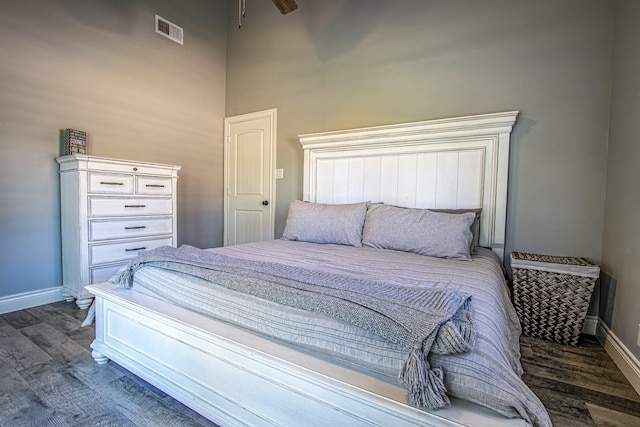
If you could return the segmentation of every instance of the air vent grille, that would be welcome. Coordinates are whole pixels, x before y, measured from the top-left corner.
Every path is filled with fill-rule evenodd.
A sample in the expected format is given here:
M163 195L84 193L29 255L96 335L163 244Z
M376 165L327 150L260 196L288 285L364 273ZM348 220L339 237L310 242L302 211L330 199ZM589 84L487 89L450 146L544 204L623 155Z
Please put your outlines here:
M182 45L183 43L183 29L167 20L155 14L155 27L156 33L160 34Z

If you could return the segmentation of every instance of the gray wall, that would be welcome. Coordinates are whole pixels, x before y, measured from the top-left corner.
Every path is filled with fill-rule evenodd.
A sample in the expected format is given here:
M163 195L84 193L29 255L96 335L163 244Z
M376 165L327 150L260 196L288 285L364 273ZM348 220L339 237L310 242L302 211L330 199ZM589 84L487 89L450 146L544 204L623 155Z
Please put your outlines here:
M636 0L616 0L615 36L610 130L609 145L608 172L603 245L603 268L617 279L616 294L611 329L629 350L640 360L640 350L636 344L640 317L640 224L637 219L640 208L640 145L639 141L640 129L640 53L638 49L640 45L640 3Z
M0 236L0 297L61 285L59 190L56 156L60 155L59 129L74 128L88 132L90 154L135 160L177 164L183 167L178 183L178 241L199 246L216 246L222 243L222 132L224 115L227 0L191 0L187 8L181 0L19 0L0 0ZM154 17L156 13L184 28L184 47L154 33Z
M302 152L296 135L304 133L509 110L522 111L513 133L508 222L507 251L515 250L601 258L606 169L613 0L548 0L526 1L500 0L451 0L429 1L347 0L301 1L299 10L282 17L269 1L247 0L247 19L238 31L236 9L229 9L226 112L227 116L278 107L278 168L283 168L285 177L277 183L276 236L283 231L289 201L302 196Z

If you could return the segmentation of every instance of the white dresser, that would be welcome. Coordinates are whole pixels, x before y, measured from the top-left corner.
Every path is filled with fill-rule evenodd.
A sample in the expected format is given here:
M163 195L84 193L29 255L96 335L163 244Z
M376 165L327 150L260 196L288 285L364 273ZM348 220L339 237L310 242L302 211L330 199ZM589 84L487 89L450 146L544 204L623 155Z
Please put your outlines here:
M63 266L63 293L68 300L75 298L79 308L89 307L93 296L84 290L84 285L106 281L140 251L167 245L177 246L177 223L176 194L179 166L131 161L82 155L71 155L57 158L60 168L62 250Z

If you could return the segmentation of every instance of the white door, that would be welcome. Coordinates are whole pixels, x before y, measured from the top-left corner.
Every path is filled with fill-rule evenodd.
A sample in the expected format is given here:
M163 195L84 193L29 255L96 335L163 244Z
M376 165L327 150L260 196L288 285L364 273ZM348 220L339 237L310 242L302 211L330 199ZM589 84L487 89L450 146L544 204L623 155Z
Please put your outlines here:
M225 152L224 177L225 193L224 216L224 246L274 239L275 185L276 123L277 109L264 111L225 118Z

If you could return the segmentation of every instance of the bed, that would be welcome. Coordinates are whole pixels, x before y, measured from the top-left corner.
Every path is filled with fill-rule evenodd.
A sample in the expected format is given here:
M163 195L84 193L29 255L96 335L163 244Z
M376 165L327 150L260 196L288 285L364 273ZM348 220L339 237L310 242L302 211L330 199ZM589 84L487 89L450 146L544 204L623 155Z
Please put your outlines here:
M304 156L303 200L292 202L283 239L205 250L187 247L166 250L173 256L219 263L215 273L192 266L177 268L173 258L151 252L130 268L134 275L121 274L116 280L132 280L125 287L107 283L87 287L95 296L96 338L91 347L97 363L116 362L220 425L360 425L401 426L550 425L542 404L520 380L518 337L520 332L501 268L504 250L510 133L518 112L508 112L375 127L300 135ZM320 277L334 286L339 295L356 287L370 287L373 300L391 287L409 289L429 299L435 290L465 296L447 318L461 324L474 323L470 348L457 355L428 353L431 368L443 368L450 405L440 409L419 408L409 402L407 387L397 381L397 371L410 365L405 346L380 338L389 329L371 330L363 324L384 322L376 320L354 326L343 318L327 320L326 312L340 305L308 297L308 288L294 290L299 305L282 307L288 293L278 288L303 277L305 286ZM439 230L444 221L466 225L465 238L452 251L447 247L426 248L397 247L397 224L418 213L430 217ZM361 218L360 237L339 227L351 218ZM494 386L478 387L478 382L491 382L493 377L504 377L505 388L486 394ZM278 276L278 281L265 295L261 280ZM224 291L209 289L211 279L229 283ZM472 358L474 379L470 384L465 365ZM352 306L345 306L342 316L352 316ZM473 312L472 323L463 314ZM316 306L328 308L310 313Z

